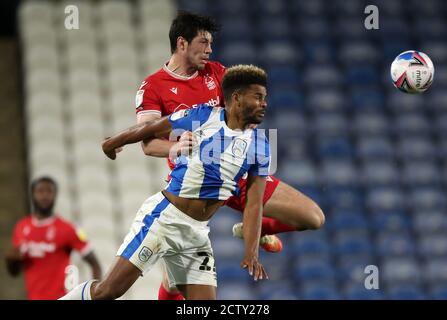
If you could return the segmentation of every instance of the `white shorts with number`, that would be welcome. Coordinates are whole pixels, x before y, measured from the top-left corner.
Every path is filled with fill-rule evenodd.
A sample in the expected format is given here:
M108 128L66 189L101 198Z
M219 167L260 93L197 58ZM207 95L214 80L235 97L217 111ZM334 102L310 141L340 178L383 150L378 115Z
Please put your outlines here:
M160 258L164 258L170 286L189 284L196 284L217 286L215 266L209 233L208 221L197 221L179 210L166 199L163 194L159 192L145 201L137 213L136 217L130 229L116 255L128 260L142 271L143 275L150 270Z

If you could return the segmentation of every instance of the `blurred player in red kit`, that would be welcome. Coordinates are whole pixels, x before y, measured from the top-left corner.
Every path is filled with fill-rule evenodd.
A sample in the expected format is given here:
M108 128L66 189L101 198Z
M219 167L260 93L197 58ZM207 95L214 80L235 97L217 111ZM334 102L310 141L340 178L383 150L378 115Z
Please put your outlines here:
M57 190L57 183L51 177L42 177L33 181L31 185L32 202L34 210L30 215L20 220L15 227L12 239L12 246L6 256L7 271L13 276L17 276L23 269L25 276L27 298L31 300L56 300L66 293L64 284L65 280L65 271L70 262L70 254L73 249L79 252L90 267L94 278L101 278L101 266L82 232L76 229L72 224L54 214L53 209L56 200Z
M163 65L161 69L146 78L142 83L136 95L136 110L138 123L157 119L179 110L193 108L197 105L204 103L214 106L224 105L224 101L221 86L222 78L225 72L225 67L218 62L210 61L211 49L214 34L219 28L212 19L186 12L179 12L178 16L172 22L169 34L172 55L168 62ZM278 252L282 250L282 244L276 233L320 228L324 222L324 214L317 204L312 200L292 187L269 175L264 195L264 209L260 244L267 252ZM193 146L192 134L186 133L176 142L159 139L142 142L143 151L146 155L162 157L172 157ZM246 179L242 178L239 183L241 190L241 197L233 197L226 201L226 205L243 213L245 204ZM159 291L159 299L183 299L175 288L167 288L167 282L163 281ZM233 226L233 234L237 237L242 237L242 222ZM174 167L170 161L170 169Z

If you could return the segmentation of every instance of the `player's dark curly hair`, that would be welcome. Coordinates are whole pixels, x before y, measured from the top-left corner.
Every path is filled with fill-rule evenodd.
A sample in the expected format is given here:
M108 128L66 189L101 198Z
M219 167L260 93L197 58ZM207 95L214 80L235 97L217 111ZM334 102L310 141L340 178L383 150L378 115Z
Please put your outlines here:
M56 181L52 178L48 176L43 176L33 180L31 183L31 193L34 193L34 191L38 184L42 183L43 182L48 183L53 185L56 192L57 192L58 187Z
M170 28L169 35L171 49L171 53L174 53L176 50L178 37L182 37L186 39L190 43L194 37L196 37L199 31L205 31L209 32L213 34L219 31L220 27L212 18L195 14L185 11L179 11L177 17L173 21Z
M249 86L254 84L263 86L267 88L267 73L262 69L253 65L237 65L227 69L222 80L222 88L224 96L226 102L229 102L233 93L237 90L244 90Z

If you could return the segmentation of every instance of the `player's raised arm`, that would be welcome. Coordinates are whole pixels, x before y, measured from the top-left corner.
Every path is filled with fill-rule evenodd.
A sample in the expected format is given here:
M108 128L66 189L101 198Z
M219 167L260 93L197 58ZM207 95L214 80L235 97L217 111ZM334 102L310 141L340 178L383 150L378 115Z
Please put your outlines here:
M261 279L268 279L267 273L259 260L259 241L261 233L261 225L263 205L263 196L266 182L264 177L249 174L247 180L247 203L244 211L243 222L243 235L245 243L245 252L244 257L241 263L241 268L248 268L249 273L253 276L255 280Z
M111 159L116 159L116 154L115 150L125 145L134 143L139 142L145 139L150 139L154 138L167 137L171 131L172 127L170 122L166 116L157 120L154 120L141 123L127 129L111 137L107 138L103 141L102 146L103 152Z

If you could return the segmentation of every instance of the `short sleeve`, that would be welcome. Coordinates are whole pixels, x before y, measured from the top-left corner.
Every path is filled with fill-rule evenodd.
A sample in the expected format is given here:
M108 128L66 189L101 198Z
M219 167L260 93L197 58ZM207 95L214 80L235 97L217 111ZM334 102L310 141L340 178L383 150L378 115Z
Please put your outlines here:
M68 228L68 235L69 247L77 251L83 256L87 255L91 250L91 248L87 240L86 234L85 233L82 229L74 227L73 225L69 225Z
M254 129L254 143L252 144L253 148L250 152L250 156L253 164L250 167L248 172L250 175L267 177L269 175L270 157L270 147L268 139L265 134L263 129Z
M213 110L213 107L206 105L200 105L196 108L182 110L175 112L168 117L169 121L171 124L173 130L182 129L188 131L192 131L200 126L208 120Z
M136 114L138 115L151 114L155 114L162 115L162 101L159 95L156 91L152 84L148 80L144 80L136 94L135 100L136 108Z

